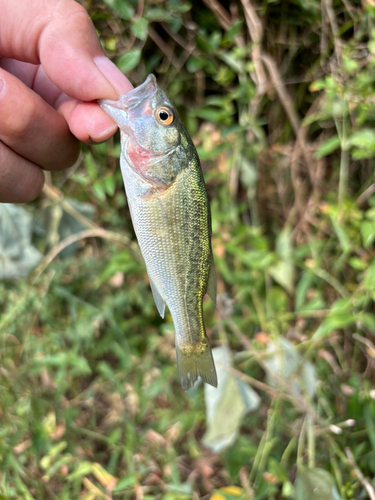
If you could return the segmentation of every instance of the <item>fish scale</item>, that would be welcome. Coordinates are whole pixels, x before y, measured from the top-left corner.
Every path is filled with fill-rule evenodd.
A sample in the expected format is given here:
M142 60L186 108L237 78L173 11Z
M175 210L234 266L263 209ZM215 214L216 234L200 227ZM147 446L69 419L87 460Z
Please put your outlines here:
M172 102L164 92L158 87L154 76L150 75L143 84L114 102L105 100L98 103L119 125L121 132L121 169L134 228L145 263L155 301L160 314L164 316L165 304L169 308L176 331L176 351L181 385L186 390L190 388L199 376L206 382L217 387L216 372L204 325L202 299L207 292L215 303L216 295L216 280L211 245L211 219L209 205L202 172L195 148Z

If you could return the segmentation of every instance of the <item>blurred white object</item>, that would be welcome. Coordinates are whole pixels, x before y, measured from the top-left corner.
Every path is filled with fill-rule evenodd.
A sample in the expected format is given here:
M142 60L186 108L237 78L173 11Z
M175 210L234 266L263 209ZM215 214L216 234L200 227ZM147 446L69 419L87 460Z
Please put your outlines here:
M18 205L10 204L0 204L0 280L7 279L12 279L25 276L35 267L42 258L42 254L31 244L32 226L32 217L25 209Z
M312 398L316 393L318 384L318 380L314 366L308 361L304 359L292 343L284 337L280 336L275 340L270 341L267 345L267 354L262 363L267 373L266 383L273 387L284 386L286 385L291 388L294 393L299 396L303 395L307 395Z
M206 412L207 422L207 430L203 437L202 441L205 446L216 452L219 452L230 446L234 441L236 437L244 415L257 409L260 404L260 396L246 383L239 379L231 369L232 365L232 358L229 348L225 345L212 349L217 372L218 380L218 387L217 389L207 384L204 385L205 393Z

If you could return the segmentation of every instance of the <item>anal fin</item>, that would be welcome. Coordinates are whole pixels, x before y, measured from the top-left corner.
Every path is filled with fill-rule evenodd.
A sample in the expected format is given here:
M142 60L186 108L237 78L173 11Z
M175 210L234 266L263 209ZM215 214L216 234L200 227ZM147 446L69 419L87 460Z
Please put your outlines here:
M151 278L149 277L150 284L155 303L159 313L162 318L164 318L165 310L165 302L163 298L157 289Z

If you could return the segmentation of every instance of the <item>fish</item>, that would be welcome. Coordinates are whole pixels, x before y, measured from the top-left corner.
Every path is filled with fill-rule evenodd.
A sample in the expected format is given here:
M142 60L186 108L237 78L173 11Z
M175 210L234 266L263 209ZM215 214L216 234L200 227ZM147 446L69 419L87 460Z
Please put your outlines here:
M181 386L185 390L191 389L199 375L204 382L217 388L217 375L209 341L206 334L203 316L203 297L207 293L216 306L216 277L211 242L211 218L210 207L198 154L173 102L158 85L154 75L149 75L143 84L120 96L117 102L105 99L98 101L99 105L120 128L121 144L120 165L133 226L146 267L154 300L159 313L163 319L167 305L174 324L177 362Z

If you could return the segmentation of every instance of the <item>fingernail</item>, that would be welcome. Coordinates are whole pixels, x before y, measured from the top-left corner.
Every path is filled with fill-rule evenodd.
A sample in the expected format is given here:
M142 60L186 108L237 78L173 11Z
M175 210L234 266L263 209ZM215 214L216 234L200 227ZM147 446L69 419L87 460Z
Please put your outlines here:
M115 133L117 129L117 125L116 124L112 124L112 125L104 130L99 132L95 134L90 134L90 138L95 142L101 142L106 140Z
M98 56L94 58L94 62L98 68L101 72L111 84L120 95L128 92L133 89L132 85L126 77L117 67L114 63L104 56Z

